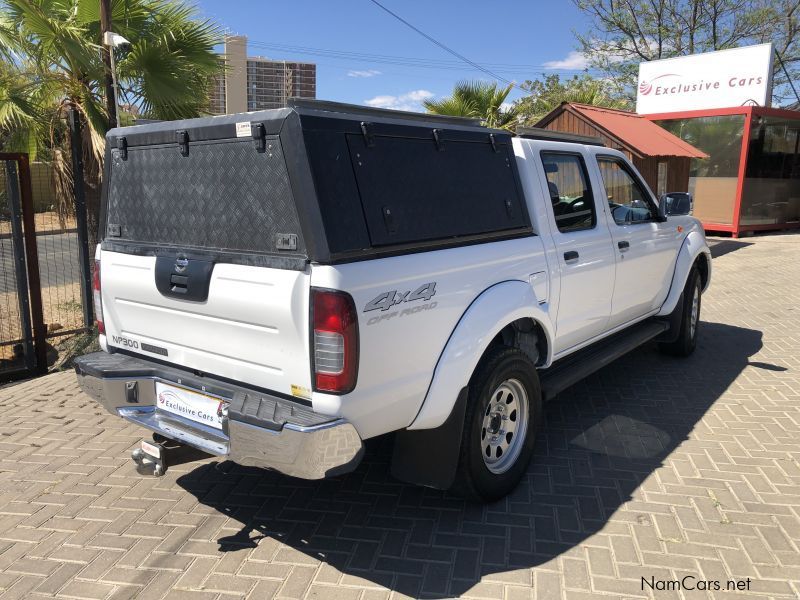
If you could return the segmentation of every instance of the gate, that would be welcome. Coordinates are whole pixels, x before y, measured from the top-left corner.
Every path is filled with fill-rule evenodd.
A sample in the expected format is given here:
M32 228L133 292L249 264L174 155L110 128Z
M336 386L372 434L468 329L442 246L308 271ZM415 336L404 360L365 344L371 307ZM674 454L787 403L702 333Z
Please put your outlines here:
M30 168L27 155L0 153L0 383L46 371L46 329L43 318L38 256L34 225Z

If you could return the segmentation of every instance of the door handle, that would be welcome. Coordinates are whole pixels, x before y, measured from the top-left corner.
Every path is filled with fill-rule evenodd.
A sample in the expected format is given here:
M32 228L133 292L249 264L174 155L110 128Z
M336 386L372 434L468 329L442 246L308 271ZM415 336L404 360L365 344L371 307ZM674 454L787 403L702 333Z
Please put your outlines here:
M628 250L631 244L627 241L620 241L619 243L618 241L618 246L619 250L623 252Z
M578 260L579 258L579 253L576 251L569 251L564 253L564 258L566 263L574 262Z

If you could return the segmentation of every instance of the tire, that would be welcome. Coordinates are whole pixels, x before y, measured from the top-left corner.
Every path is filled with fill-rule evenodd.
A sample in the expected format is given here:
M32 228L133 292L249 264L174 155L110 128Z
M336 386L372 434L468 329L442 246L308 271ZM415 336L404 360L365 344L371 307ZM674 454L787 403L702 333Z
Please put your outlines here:
M470 381L458 467L452 491L476 502L488 502L500 499L513 490L525 474L533 452L536 431L541 421L542 402L540 385L535 367L528 357L519 349L502 346L490 350L481 361Z
M676 310L681 310L681 316L678 335L674 341L660 344L660 350L666 354L682 357L687 357L695 351L700 326L701 292L702 286L699 272L697 268L693 267L689 275L679 304Z

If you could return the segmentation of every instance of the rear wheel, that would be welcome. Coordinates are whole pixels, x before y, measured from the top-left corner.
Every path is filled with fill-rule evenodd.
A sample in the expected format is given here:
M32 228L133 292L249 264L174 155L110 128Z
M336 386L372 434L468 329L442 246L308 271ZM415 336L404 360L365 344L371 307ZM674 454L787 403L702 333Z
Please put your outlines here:
M675 341L660 344L661 351L671 355L685 357L690 355L695 351L700 324L701 296L702 283L698 269L694 266L689 275L682 295L681 302L676 309L682 311L678 336Z
M514 489L524 475L533 452L535 432L541 419L541 392L535 367L525 354L516 348L500 347L491 350L483 359L471 379L457 476L453 490L475 501L491 501L501 498Z

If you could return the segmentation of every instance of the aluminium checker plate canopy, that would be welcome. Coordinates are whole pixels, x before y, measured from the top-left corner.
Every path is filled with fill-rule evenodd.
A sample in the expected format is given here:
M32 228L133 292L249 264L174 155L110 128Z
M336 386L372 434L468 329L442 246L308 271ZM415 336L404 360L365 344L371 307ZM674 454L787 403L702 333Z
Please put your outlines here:
M508 132L481 127L472 120L300 100L290 108L144 125L111 130L107 135L106 169L101 224L103 249L132 254L174 257L178 254L213 261L302 270L309 261L327 264L531 235L531 228Z

